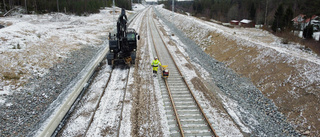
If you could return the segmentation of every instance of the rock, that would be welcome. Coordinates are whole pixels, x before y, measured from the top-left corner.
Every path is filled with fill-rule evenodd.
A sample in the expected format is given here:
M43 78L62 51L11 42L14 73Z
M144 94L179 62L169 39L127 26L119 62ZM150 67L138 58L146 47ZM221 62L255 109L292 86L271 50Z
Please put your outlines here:
M309 132L308 130L302 133L304 135L309 135L310 134L310 130Z

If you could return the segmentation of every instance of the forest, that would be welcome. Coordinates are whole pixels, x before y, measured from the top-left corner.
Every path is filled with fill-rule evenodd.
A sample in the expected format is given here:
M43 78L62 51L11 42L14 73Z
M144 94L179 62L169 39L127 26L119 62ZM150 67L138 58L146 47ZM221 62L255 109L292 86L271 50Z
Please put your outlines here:
M17 7L17 6L22 7L25 11L27 13L43 13L58 12L73 13L79 15L81 15L87 13L96 13L100 11L98 10L104 7L111 7L113 2L113 0L1 0L0 3L0 10L4 13L8 11ZM115 4L116 6L124 8L128 10L131 10L131 0L115 0Z
M320 54L319 42L313 40L313 34L320 31L320 18L316 16L320 16L320 0L201 0L183 1L179 1L175 0L174 4L174 8L175 12L179 12L183 14L189 13L189 14L208 20L214 19L214 20L222 22L229 22L232 20L238 20L247 19L251 20L256 24L271 32L278 36L283 38L283 43L287 43L290 41L300 43L313 50ZM165 8L172 10L172 0L163 0L158 2L160 4L164 4ZM300 39L295 32L298 32L301 31L303 32L302 36L306 39ZM292 20L298 16L302 18L298 23L294 23ZM311 20L307 23L303 22L311 18Z
M228 22L231 20L237 20L248 19L253 20L257 24L262 24L267 26L272 25L271 29L275 32L280 31L292 30L293 28L291 20L298 15L304 14L306 19L311 17L314 15L320 15L320 0L197 0L179 1L175 0L175 12L179 12L183 13L187 12L198 17L204 17L207 19L214 19L223 22ZM102 7L111 7L113 3L113 0L0 0L0 16L13 9L20 6L20 9L24 9L24 12L28 14L58 12L70 13L80 15L84 15L88 13L97 13ZM141 0L114 0L116 6L130 10L132 9L131 2L135 3L143 1ZM171 10L172 0L159 0L158 4L164 4L166 8ZM309 26L308 29L312 30L314 26ZM319 32L320 28L320 23L317 27ZM308 36L312 38L312 32ZM308 34L311 31L307 31Z
M175 10L179 11L188 12L196 16L201 17L205 17L209 19L213 19L224 22L228 22L234 19L234 20L249 19L254 20L258 24L273 24L274 16L278 7L282 5L285 12L289 7L293 11L293 15L295 16L300 14L304 14L309 16L316 15L320 15L320 0L195 0L193 1L175 1ZM171 10L172 0L168 0L166 1L161 1L158 3L164 4L166 8Z

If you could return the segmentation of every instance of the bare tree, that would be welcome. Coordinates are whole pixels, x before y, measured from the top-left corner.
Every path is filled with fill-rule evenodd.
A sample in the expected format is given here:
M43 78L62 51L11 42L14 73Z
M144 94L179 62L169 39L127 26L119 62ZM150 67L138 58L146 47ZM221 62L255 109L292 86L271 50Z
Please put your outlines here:
M57 12L59 12L59 0L57 0Z
M5 0L3 0L4 10L6 12L7 12L6 7Z
M25 0L25 7L26 13L28 13L27 4L27 0Z
M9 0L9 7L11 10L14 6L14 2L11 0Z
M266 0L266 7L265 11L266 9L265 14L265 18L264 25L267 25L267 21L268 11L268 0Z

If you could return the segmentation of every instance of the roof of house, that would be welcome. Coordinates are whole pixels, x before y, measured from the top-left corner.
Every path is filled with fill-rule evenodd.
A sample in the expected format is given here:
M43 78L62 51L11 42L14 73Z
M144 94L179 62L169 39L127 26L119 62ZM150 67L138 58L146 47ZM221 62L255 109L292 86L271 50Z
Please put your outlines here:
M239 22L247 24L252 22L252 20L244 19Z
M236 23L240 21L237 20L231 20L230 22Z
M308 18L309 19L305 19L303 18L307 15L301 14L298 15L298 16L291 20L296 23L306 23L310 22L311 19L313 20L314 19L318 17L319 16L314 15L310 18L312 19Z

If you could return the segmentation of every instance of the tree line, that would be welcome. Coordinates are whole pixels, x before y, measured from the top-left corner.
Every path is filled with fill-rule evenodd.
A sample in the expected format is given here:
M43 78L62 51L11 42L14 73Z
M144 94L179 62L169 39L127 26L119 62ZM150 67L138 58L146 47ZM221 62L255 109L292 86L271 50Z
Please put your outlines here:
M299 14L316 15L320 15L320 0L197 0L180 2L175 0L175 7L177 11L180 10L191 13L196 16L206 17L212 19L218 20L224 22L228 22L234 19L234 20L249 19L254 20L258 24L272 24L276 10L279 5L282 5L283 10L286 11L289 7L293 12L294 16ZM172 0L165 1L161 1L158 3L165 4L166 8L171 10L171 6Z
M86 13L96 13L103 7L111 7L113 2L113 0L1 0L0 3L0 10L4 12L6 12L18 6L19 6L24 9L27 13L44 13L57 12L61 12L72 13L80 15ZM131 10L131 0L115 0L115 5L119 7L124 8L128 10Z
M316 15L320 16L320 0L206 0L180 1L175 1L175 12L188 12L196 16L201 17L205 17L209 19L213 19L224 22L228 22L232 20L237 20L248 19L252 20L257 24L263 24L267 26L271 25L271 30L274 32L289 32L294 29L292 19L298 15L301 14L307 15L303 19L307 19L312 17L312 15ZM314 26L309 23L307 27L303 29L303 36L308 39L312 39L313 32L315 27L319 29L320 25ZM159 1L159 3L164 4L167 9L172 10L172 0ZM300 26L298 24L298 29Z

